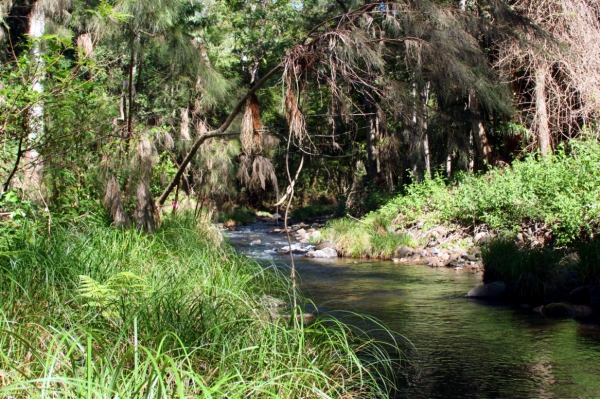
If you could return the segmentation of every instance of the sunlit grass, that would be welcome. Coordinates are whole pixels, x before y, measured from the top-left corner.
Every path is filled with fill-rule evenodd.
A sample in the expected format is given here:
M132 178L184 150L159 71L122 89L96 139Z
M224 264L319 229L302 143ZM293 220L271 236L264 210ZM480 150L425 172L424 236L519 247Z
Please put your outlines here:
M217 231L190 218L167 219L157 233L150 236L134 230L117 230L97 225L71 225L54 231L50 237L25 228L0 257L0 396L41 398L260 397L283 398L314 397L387 397L393 387L392 366L388 353L394 346L372 341L357 328L351 329L335 319L319 318L309 326L271 317L264 307L261 296L270 295L287 300L291 294L288 282L275 268L266 269L223 246Z

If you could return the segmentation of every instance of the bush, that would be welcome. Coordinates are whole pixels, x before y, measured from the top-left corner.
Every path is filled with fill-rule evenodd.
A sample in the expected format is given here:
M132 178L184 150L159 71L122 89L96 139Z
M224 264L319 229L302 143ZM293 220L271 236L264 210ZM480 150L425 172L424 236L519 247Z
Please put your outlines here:
M291 212L291 218L298 220L303 220L315 217L320 217L330 215L336 213L336 207L332 205L326 205L319 204L315 205L310 205L299 208Z
M391 221L399 228L405 228L420 222L427 224L447 224L458 223L462 225L485 224L506 236L514 236L524 224L534 224L551 231L558 244L569 244L583 237L593 236L599 230L600 210L600 144L594 140L582 141L572 140L568 145L558 148L555 155L540 159L535 156L528 156L522 161L516 160L511 167L493 169L485 175L462 175L452 186L439 176L409 186L404 194L399 196L372 214L366 216L365 221L377 215Z

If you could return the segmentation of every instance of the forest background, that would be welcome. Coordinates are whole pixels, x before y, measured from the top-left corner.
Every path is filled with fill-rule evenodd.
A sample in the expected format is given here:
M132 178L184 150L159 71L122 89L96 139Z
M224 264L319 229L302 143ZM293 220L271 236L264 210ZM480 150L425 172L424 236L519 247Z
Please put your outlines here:
M269 209L295 186L295 205L334 205L341 214L361 215L377 207L412 182L439 175L452 182L467 174L505 166L531 153L546 157L569 139L593 136L600 102L599 7L594 1L406 1L396 2L342 1L75 1L41 0L3 2L1 13L3 43L0 126L2 141L2 207L15 221L26 214L44 220L72 219L98 208L100 198L116 226L132 224L153 231L159 219L158 209L185 194L194 198L198 209L226 211L242 204Z

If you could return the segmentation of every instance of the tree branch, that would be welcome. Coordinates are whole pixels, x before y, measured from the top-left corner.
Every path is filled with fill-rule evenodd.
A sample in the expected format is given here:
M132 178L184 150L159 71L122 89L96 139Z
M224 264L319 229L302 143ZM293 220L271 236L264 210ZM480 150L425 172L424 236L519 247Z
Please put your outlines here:
M225 131L230 125L238 114L242 109L249 98L273 76L281 70L283 65L279 64L270 71L253 86L239 102L222 125L218 128L207 133L198 138L181 164L174 177L158 199L157 204L159 207L163 205L171 192L177 184L184 172L187 166L191 161L202 144L209 138L219 137L235 135L239 135L239 132L233 132L225 133Z

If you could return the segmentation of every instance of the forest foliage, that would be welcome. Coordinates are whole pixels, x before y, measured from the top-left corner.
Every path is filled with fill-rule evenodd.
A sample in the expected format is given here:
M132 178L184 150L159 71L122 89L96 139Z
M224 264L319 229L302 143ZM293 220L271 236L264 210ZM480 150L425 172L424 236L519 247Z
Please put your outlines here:
M590 127L596 132L599 62L591 51L599 33L598 3L585 0L520 2L475 0L407 2L335 1L153 1L122 0L86 1L27 0L3 3L0 100L1 168L3 196L12 191L23 201L32 201L31 211L44 218L76 218L101 201L117 226L135 225L148 230L156 229L162 208L189 196L200 209L229 210L240 204L270 208L295 186L295 206L311 204L331 205L357 216L381 204L386 192L395 192L414 181L423 181L441 169L448 180L522 159L537 150L546 157ZM12 216L17 209L4 205L3 212ZM301 163L304 169L294 178Z

